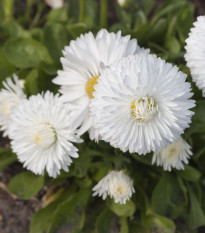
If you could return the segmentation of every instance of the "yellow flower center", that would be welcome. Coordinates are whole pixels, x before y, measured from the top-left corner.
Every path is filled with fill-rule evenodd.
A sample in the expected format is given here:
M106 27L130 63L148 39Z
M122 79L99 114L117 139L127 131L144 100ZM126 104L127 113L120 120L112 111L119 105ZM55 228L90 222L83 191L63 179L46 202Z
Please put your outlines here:
M5 104L2 106L2 110L4 114L7 114L9 110L9 108L7 104Z
M143 97L141 98L136 100L131 103L131 114L134 119L139 123L143 123L153 118L156 113L158 110L158 106L152 97Z
M119 194L123 194L124 192L124 191L123 187L119 187L118 186L117 191Z
M35 132L32 139L35 143L44 148L48 148L50 147L56 142L57 138L56 132L53 126L48 123L41 123L35 127Z
M39 144L41 143L40 135L36 134L34 137L34 141Z
M97 80L99 77L100 76L95 76L91 78L90 78L87 83L85 89L87 94L89 98L94 98L93 94L94 90L95 92L94 85L98 83Z

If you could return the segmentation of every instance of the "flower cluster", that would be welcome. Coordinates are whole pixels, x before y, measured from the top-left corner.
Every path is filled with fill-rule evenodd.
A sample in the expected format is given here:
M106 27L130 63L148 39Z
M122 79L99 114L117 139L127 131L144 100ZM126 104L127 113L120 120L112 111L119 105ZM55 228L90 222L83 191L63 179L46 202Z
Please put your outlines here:
M18 78L14 76L15 83L8 79L0 93L0 124L5 136L8 135L11 140L11 147L25 167L37 174L43 175L45 168L49 176L55 177L60 173L60 169L67 171L73 159L78 157L78 148L72 144L82 142L80 136L88 130L90 139L95 141L104 140L114 147L119 148L124 152L143 154L154 152L152 162L164 167L164 170L171 170L171 168L184 169L183 163L188 163L188 159L192 154L190 146L180 137L189 126L193 113L190 109L195 106L195 102L190 99L193 95L190 84L186 80L186 75L178 70L178 68L156 56L150 54L148 49L140 48L136 39L130 39L130 36L122 36L121 32L115 33L102 29L97 33L96 37L90 32L82 35L65 48L61 60L63 69L59 71L57 77L52 81L60 86L60 94L55 95L49 91L27 98L23 91ZM117 203L124 204L134 193L133 181L123 172L112 171L106 176L93 188L94 195L102 196L104 200L108 194ZM186 59L189 60L189 54ZM196 64L191 62L189 64Z

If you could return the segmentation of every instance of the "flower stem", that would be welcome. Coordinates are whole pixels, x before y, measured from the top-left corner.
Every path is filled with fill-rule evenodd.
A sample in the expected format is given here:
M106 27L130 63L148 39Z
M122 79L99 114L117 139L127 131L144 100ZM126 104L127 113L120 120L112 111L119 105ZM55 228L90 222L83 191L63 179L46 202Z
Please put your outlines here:
M85 12L85 0L80 0L80 9L79 22L84 22Z
M2 6L4 17L5 18L12 18L13 16L13 10L14 0L3 0L2 2Z
M102 28L106 28L107 26L107 0L101 0L100 16L100 24Z

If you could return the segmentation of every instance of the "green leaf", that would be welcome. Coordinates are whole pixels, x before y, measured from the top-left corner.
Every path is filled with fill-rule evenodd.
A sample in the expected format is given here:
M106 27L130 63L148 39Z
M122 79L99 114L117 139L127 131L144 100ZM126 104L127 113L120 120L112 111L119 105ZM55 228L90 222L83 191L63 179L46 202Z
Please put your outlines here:
M19 68L30 68L37 67L40 62L43 61L48 62L46 63L51 63L52 61L45 46L41 43L33 39L24 39L18 38L20 39L11 39L7 40L3 48L5 54L9 62Z
M111 232L111 230L115 217L115 216L109 209L105 209L99 216L96 223L96 229L97 233L100 233Z
M189 181L197 182L201 176L201 173L196 169L190 166L186 165L184 167L186 168L183 170L177 171L177 175L178 174L184 178L185 179Z
M78 23L74 24L68 24L67 27L66 27L69 34L73 39L75 39L79 36L81 35L79 34L84 34L87 30L87 25L84 23Z
M84 177L87 173L87 171L91 163L91 154L90 156L91 151L88 149L84 150L86 151L81 152L79 158L76 159L74 164L75 168L75 176L80 177Z
M142 2L142 6L144 11L146 15L148 15L152 9L155 3L155 1L153 0L143 0Z
M174 233L176 228L174 222L170 219L167 218L163 216L161 216L154 214L149 214L151 215L144 216L143 220L143 224L150 229L150 232L168 233Z
M60 63L60 58L62 55L62 51L64 47L64 46L69 44L69 42L65 26L62 25L58 23L49 23L45 26L44 31L44 41L49 52L49 53L55 62Z
M75 195L72 199L65 202L59 205L54 214L51 220L50 226L49 227L47 233L53 233L58 229L63 229L64 227L68 228L70 233L73 233L78 231L82 229L84 224L85 216L85 207L87 204L88 199L90 195L90 190L82 189L81 191L76 194Z
M138 161L142 163L147 165L151 165L152 163L152 158L150 154L144 155L140 155L132 153L131 155L134 157L132 158L134 158Z
M67 7L61 7L63 8L59 8L53 9L49 12L47 16L47 20L53 22L51 23L58 22L67 22L68 20Z
M190 204L189 217L189 221L188 221L191 228L196 228L205 225L205 216L200 204L196 197L196 196L192 189L190 185L188 185L188 191L190 199Z
M167 19L161 18L163 19L159 19L152 27L149 33L149 40L151 40L151 41L159 43L161 40L162 42L166 34L167 28Z
M37 79L38 81L38 71L35 69L33 69L33 70L29 72L30 73L26 76L25 83L25 87L27 91L28 91L30 95L34 95L38 93L39 91L38 84Z
M8 185L8 187L9 191L24 199L28 199L32 197L37 194L40 190L43 184L44 179L43 176L38 176L30 172L23 172L13 177L10 181Z
M154 212L161 215L172 214L174 213L180 204L183 205L185 204L185 199L178 183L178 182L177 178L173 175L167 172L164 172L159 181L153 190L151 202L152 208Z
M67 189L55 200L45 207L39 210L33 215L30 228L30 233L43 233L47 232L50 225L52 219L55 214L55 212L60 204L61 204L72 199L73 195L73 194L76 190L74 186L72 186Z
M131 200L128 201L124 204L115 203L114 200L110 199L107 199L107 205L110 209L111 210L116 214L119 216L124 217L128 217L133 215L136 209L134 202Z
M184 0L168 0L170 1L165 1L164 4L162 4L160 8L156 11L154 16L152 20L152 23L154 23L160 18L164 16L167 16L167 14L171 14L172 12L174 13L178 11L180 9L184 9L187 4L188 3Z
M130 225L129 223L129 233L139 233L137 232L142 233L150 233L150 232L147 227L142 225L143 224L136 223L138 224L134 223L133 222L132 224L133 220Z
M8 61L3 52L2 48L0 48L0 80L2 80L7 77L14 73L15 69Z
M16 38L29 38L31 37L30 33L22 28L21 25L18 24L15 20L11 19L12 20L7 20L2 22L0 26L7 37Z
M0 149L0 172L1 172L7 167L11 164L17 161L17 157L12 153L11 149L1 148Z
M164 44L165 48L166 48L172 53L174 54L172 55L176 55L175 56L179 54L181 47L179 42L175 37L171 36L167 36L165 39L165 43Z

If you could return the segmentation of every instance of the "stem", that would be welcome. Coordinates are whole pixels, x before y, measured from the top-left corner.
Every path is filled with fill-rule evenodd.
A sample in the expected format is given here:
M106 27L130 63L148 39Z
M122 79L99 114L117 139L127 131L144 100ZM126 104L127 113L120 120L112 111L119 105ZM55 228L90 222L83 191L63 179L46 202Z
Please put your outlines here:
M14 0L2 0L2 6L5 19L6 18L12 18L13 16L13 10Z
M102 28L106 28L107 26L107 0L101 0L100 15L100 24Z
M84 22L85 14L85 0L80 0L80 9L79 22Z

